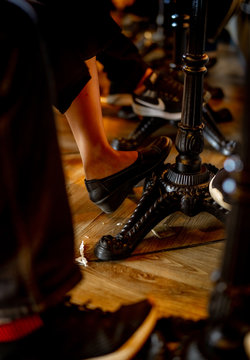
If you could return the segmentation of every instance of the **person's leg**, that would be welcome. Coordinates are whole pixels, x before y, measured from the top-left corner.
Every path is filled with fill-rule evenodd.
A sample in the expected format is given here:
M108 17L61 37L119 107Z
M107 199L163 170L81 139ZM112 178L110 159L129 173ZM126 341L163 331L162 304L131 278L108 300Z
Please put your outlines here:
M102 111L100 101L98 76L95 57L86 61L91 77L91 79L72 103L71 105L65 113L65 115L70 125L78 146L81 156L85 172L86 179L99 179L113 174L129 166L137 159L138 155L137 151L127 152L115 151L110 145L107 139L103 124Z
M104 314L100 311L88 311L83 307L79 308L65 303L65 296L81 278L79 269L74 260L74 238L70 210L66 192L51 103L47 65L38 34L34 14L25 1L3 0L0 4L0 41L2 52L0 62L0 228L0 360L10 360L79 359L106 354L114 351L135 333L136 337L133 344L129 349L136 352L150 333L156 321L155 314L150 304L145 301L123 308L113 314ZM123 351L118 359L126 359L133 356L127 353ZM13 28L10 18L14 21L19 31Z
M109 83L101 94L101 102L120 106L130 106L132 103L132 93L139 93L145 90L144 81L150 76L153 71L153 69L144 61L137 48L130 39L121 32L119 32L102 51L97 53L97 60L101 63L103 67L102 71L108 79Z
M103 127L99 88L99 82L95 58L92 54L97 54L101 49L105 48L120 31L119 27L105 11L105 2L95 1L91 4L75 3L76 7L70 5L67 13L65 7L59 20L55 17L55 26L52 26L54 18L50 15L50 10L56 11L53 5L49 3L42 7L39 12L43 30L48 47L54 75L57 95L55 105L61 113L66 115L76 140L82 159L86 177L85 181L91 200L105 212L110 212L115 210L127 196L135 185L163 163L170 150L171 140L167 138L162 139L143 155L136 151L128 152L114 150L108 142ZM96 11L95 5L102 8L104 12L95 17ZM70 26L68 35L63 25L63 21L67 21ZM89 67L90 80L83 71L86 65ZM56 2L57 6L61 5Z
M145 76L145 74L149 75L152 71L148 65L143 60L137 48L130 39L120 32L104 49L97 54L97 60L104 66L103 71L107 73L107 77L111 82L111 86L118 87L117 92L124 93L130 93L134 92L138 85L142 80Z
M163 137L158 139L147 148L139 152L135 151L120 151L114 150L108 142L104 129L100 101L98 76L95 57L85 62L88 66L91 77L91 79L72 103L65 113L74 135L81 155L86 178L85 183L90 198L103 212L110 213L116 210L121 204L135 185L155 170L158 166L162 164L170 151L172 143L169 138Z
M78 282L81 277L78 269L74 263L74 241L71 217L65 186L50 97L51 90L48 85L48 75L46 69L47 60L43 48L40 43L34 12L23 0L18 3L24 10L16 6L15 2L1 1L0 21L1 43L0 74L0 174L0 239L2 247L0 254L0 317L12 318L27 315L31 311L37 311L55 303L64 297L65 292ZM15 21L18 31L13 26L10 20Z

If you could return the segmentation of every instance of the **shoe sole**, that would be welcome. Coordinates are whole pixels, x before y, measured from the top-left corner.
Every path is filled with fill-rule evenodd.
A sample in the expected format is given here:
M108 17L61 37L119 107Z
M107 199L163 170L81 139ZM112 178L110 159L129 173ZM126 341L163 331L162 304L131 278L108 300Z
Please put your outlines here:
M126 342L118 349L115 352L100 356L88 358L83 360L128 360L133 359L135 355L139 352L149 337L153 330L157 322L158 318L158 314L157 309L153 307L146 318L142 324Z
M115 190L112 194L110 194L106 197L96 202L94 202L103 212L108 214L113 212L121 205L128 195L137 184L164 163L164 162L168 155L170 151L172 146L172 142L171 139L168 139L169 142L168 147L168 151L166 148L166 153L160 160L157 164L148 169L143 173L137 176L134 180L127 184L127 188L126 186L125 190L123 185ZM123 194L121 197L121 193Z
M123 186L119 188L113 193L104 198L99 201L95 202L95 206L96 204L104 213L108 214L112 213L120 206L127 196L132 190L135 185L131 184L128 184L125 190ZM121 197L121 193L123 194Z
M132 106L134 112L138 115L148 117L157 117L162 118L168 120L180 121L181 119L181 112L179 112L171 113L166 111L154 109L133 103Z
M108 95L105 97L101 97L101 102L102 104L106 104L120 106L131 106L132 104L132 96L133 95L124 93L125 94L120 94Z
M230 211L232 208L232 206L226 202L224 201L223 196L220 191L216 188L213 188L212 186L214 178L215 180L215 175L211 180L209 184L209 191L211 196L215 202L225 209Z

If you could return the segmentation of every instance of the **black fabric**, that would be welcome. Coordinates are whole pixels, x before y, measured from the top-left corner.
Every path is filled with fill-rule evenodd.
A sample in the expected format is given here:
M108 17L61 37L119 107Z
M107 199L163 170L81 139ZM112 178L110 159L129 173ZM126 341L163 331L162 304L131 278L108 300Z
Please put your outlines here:
M40 315L45 325L35 332L17 341L8 343L0 343L0 360L12 360L16 359L23 360L53 360L57 359L64 360L76 360L97 357L109 354L114 352L128 340L141 326L151 313L152 307L148 301L144 300L134 304L125 306L114 312L107 312L105 313L98 309L94 310L89 310L83 306L79 307L71 304L59 304ZM143 337L137 341L143 345Z
M108 78L116 85L116 88L119 88L119 92L132 93L144 75L148 67L148 66L143 60L137 48L130 39L123 35L120 31L115 38L110 43L105 49L97 54L97 60L101 62L104 66L104 70L107 74Z
M108 8L105 1L98 0L90 1L78 1L74 0L69 2L54 0L51 1L45 0L38 2L29 1L38 14L41 31L46 43L55 81L56 94L55 105L60 112L64 113L78 94L90 79L89 73L84 61L95 56L109 44L116 35L121 31L119 27L110 16Z
M38 3L32 3L38 13L43 35L47 45L54 76L57 96L55 104L60 112L64 113L81 90L89 80L89 75L86 67L83 61L95 56L103 64L108 76L111 81L118 83L127 91L132 92L140 81L148 67L139 54L138 50L131 40L130 40L121 33L121 29L112 18L110 15L110 6L109 1L105 0L80 1L74 0L66 3L58 0L43 0Z
M0 44L1 48L0 69L0 223L0 318L14 318L23 316L56 303L81 279L79 269L74 263L74 238L72 222L67 196L53 115L51 95L53 90L48 70L48 62L44 45L41 41L34 14L31 8L26 9L25 2L18 0L19 5L24 4L23 9L8 1L2 0L0 4Z

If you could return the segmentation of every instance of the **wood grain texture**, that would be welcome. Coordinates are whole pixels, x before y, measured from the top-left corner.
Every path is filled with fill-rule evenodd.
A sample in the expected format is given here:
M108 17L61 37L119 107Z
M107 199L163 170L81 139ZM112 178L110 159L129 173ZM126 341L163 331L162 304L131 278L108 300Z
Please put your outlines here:
M84 185L84 176L80 157L73 137L64 116L56 113L56 121L67 187L74 225L75 233L75 245L76 257L79 257L79 246L84 240L85 248L85 255L88 261L88 267L81 266L83 279L71 292L73 299L76 303L87 302L89 307L100 307L105 310L114 310L123 304L129 304L147 297L153 299L162 315L174 315L197 319L207 316L207 306L212 287L211 275L219 266L223 251L226 236L224 225L207 213L202 213L190 218L180 213L172 214L165 219L143 239L130 257L121 261L101 262L96 259L93 252L94 244L105 234L117 234L133 211L140 198L142 191L142 187L137 187L116 212L109 215L104 214L94 205L90 201ZM240 139L240 122L242 114L242 102L244 91L243 84L244 80L243 73L239 60L239 55L235 48L228 46L220 45L217 64L209 71L208 80L211 86L220 86L226 95L222 101L213 100L209 103L216 110L226 107L232 112L234 121L218 125L228 138ZM116 116L117 109L105 106L104 111L104 125L109 140L121 136L126 136L138 125L133 121L127 121ZM225 157L214 150L207 142L201 155L203 162L209 162L219 168L223 167ZM168 124L159 133L166 134L174 138L176 131ZM171 163L175 161L176 151L174 146L167 160Z

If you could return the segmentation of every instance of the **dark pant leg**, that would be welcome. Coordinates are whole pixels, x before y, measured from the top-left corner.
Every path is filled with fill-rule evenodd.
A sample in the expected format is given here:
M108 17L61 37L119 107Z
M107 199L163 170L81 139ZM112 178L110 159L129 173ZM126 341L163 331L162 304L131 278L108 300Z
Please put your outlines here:
M0 44L1 48L0 67L0 247L0 318L13 318L23 316L34 311L39 311L61 300L66 292L70 290L80 279L80 273L74 262L74 238L70 210L67 198L51 103L49 81L47 69L48 64L43 46L40 40L34 14L25 2L18 0L18 7L14 1L1 1L0 2Z
M113 82L119 84L119 88L124 92L133 92L144 74L148 66L143 60L136 47L131 40L124 35L120 31L115 38L106 46L104 50L98 53L97 58L104 66L104 70L107 74L108 78Z
M55 85L57 97L54 104L63 114L68 108L72 102L89 80L89 73L84 61L96 56L105 49L109 48L109 44L120 35L121 29L111 17L109 13L109 7L106 0L97 0L85 1L73 0L66 2L59 0L41 0L35 7L38 13L42 30L46 43L51 64L55 78ZM123 69L123 65L115 61L109 67L113 75L121 77L121 71L126 71L130 74L130 69ZM122 58L125 51L127 51L127 46L124 42L116 44L117 48L113 51L117 59Z

